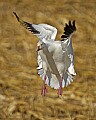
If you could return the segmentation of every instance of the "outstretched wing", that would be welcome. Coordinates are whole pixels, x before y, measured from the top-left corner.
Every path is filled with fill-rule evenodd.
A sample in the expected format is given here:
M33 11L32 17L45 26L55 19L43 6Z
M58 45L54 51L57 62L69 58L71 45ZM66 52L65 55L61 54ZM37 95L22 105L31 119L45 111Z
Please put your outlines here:
M20 24L30 31L34 34L40 39L46 38L44 39L49 40L49 39L52 40L50 39L54 40L56 36L57 32L57 29L55 27L45 24L41 24L35 25L37 24L31 24L27 22L26 22L19 18L15 12L13 12L17 19Z
M76 31L75 20L71 23L71 21L69 21L69 24L65 24L64 30L64 34L61 36L62 40L60 41L65 41L63 40L67 39Z
M65 24L64 30L64 34L61 36L62 40L61 41L63 42L69 39L70 40L69 43L67 50L68 51L68 55L71 61L71 63L68 69L68 72L73 75L77 75L76 74L74 67L74 56L72 44L71 37L76 30L75 21L75 19L71 24L71 22L70 20L68 24Z

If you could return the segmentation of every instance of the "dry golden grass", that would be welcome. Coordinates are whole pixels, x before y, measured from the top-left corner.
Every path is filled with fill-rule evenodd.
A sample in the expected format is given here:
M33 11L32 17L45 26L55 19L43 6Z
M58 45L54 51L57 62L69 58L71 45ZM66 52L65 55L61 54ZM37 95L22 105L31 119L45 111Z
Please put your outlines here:
M96 4L96 0L60 0L17 0L0 0L0 119L13 120L96 120L96 61ZM63 95L59 97L57 95L57 91L52 89L48 87L48 92L46 97L41 96L41 87L43 83L41 79L37 74L37 69L36 71L37 63L36 59L37 53L35 52L36 44L38 40L37 38L21 26L18 23L13 15L13 11L17 12L21 18L32 23L47 23L52 25L56 27L58 31L57 39L59 39L63 32L63 28L64 24L70 20L76 20L77 31L73 37L73 45L75 57L75 66L77 74L73 83L69 86L63 89Z

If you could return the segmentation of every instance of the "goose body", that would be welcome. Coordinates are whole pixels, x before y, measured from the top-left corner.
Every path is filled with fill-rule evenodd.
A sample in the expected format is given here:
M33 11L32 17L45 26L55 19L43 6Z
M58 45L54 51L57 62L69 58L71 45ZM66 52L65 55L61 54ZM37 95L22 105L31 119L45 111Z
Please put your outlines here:
M76 30L75 21L72 22L72 24L70 20L69 23L70 24L65 24L64 30L64 34L61 37L62 39L58 41L54 40L56 39L57 29L54 27L50 25L46 24L41 24L35 25L37 24L31 24L22 20L18 17L16 13L14 13L17 19L20 23L22 25L27 29L37 36L39 38L39 42L37 44L38 59L37 57L38 65L38 73L43 80L44 80L44 84L42 88L42 93L44 96L46 92L46 88L45 84L46 84L51 87L55 89L58 89L58 94L61 95L62 95L62 87L68 86L73 80L73 76L77 75L76 74L74 67L74 57L72 45L72 39L71 39L73 34Z

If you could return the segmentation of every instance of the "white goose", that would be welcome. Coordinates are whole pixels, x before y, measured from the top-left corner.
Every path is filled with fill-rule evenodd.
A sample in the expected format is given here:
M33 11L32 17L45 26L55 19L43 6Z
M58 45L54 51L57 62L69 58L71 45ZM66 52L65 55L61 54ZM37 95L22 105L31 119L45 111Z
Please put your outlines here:
M71 37L76 30L75 21L72 22L72 24L70 20L69 23L70 24L65 24L64 30L64 34L60 37L63 39L59 41L55 41L56 36L57 32L57 29L49 25L45 24L41 24L35 25L37 24L31 24L20 19L15 12L13 12L17 19L20 23L22 25L27 29L37 36L39 38L39 42L37 43L38 59L38 73L43 80L44 80L44 84L43 85L41 94L42 94L45 96L47 89L45 84L46 84L51 87L55 89L58 89L58 95L62 95L62 87L68 86L73 80L73 76L77 75L76 74L74 67L74 57L73 53L72 42Z

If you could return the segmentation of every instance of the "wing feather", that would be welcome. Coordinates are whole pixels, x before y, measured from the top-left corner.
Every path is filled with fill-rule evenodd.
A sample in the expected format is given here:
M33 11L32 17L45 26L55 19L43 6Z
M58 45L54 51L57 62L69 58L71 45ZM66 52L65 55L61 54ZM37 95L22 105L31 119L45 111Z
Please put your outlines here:
M60 40L63 41L66 39L67 39L76 31L75 20L71 23L71 22L70 20L68 24L65 24L64 30L64 34L60 37L64 39Z
M24 21L18 17L18 15L14 12L13 12L19 23L24 27L30 31L34 34L40 39L46 38L44 39L49 40L50 39L51 40L55 40L56 35L57 33L57 29L55 27L45 24L41 24L35 25L37 24L31 24L25 21Z
M14 12L13 12L17 19L20 24L30 31L35 34L40 34L40 32L35 29L32 25L32 24L29 23L24 21L18 17L16 13Z

